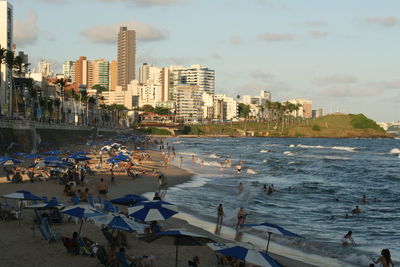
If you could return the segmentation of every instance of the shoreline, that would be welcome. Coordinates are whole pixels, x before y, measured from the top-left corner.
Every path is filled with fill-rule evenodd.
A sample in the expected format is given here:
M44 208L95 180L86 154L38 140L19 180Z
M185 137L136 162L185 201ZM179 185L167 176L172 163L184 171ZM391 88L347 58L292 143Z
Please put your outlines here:
M271 139L280 138L290 138L297 139L304 138L309 139L313 138L318 139L397 139L397 136L372 136L368 137L362 136L352 136L334 137L312 136L243 136L221 135L174 135L176 136L168 135L148 135L154 138L267 138L273 138Z
M9 252L0 256L1 260L8 266L17 266L26 265L27 261L33 266L89 266L93 264L93 259L81 256L72 257L66 253L65 249L60 242L48 246L48 250L37 251L38 240L42 240L39 232L32 229L33 212L29 210L23 210L21 228L16 221L3 223L0 233L5 241L0 244L0 248ZM123 172L116 172L116 182L110 186L108 197L110 199L127 194L150 194L158 189L157 176L141 175L137 178L132 179ZM212 223L206 221L186 213L180 213L163 223L166 228L180 228L209 237L218 242L224 242L231 240L228 227L223 226L223 231L227 230L228 235L215 235L212 230ZM52 181L36 182L32 184L28 181L21 184L0 183L0 195L9 193L24 189L40 196L45 195L49 197L58 196L62 202L66 203L70 199L61 194L63 186ZM146 147L146 152L150 153L153 157L152 161L146 161L142 164L149 169L153 168L165 174L169 188L192 181L193 173L170 164L167 168L162 167L161 160L161 152ZM148 244L135 238L129 238L130 242L134 243L132 253L143 255L155 255L158 260L156 266L170 266L174 260L169 255L173 255L175 248L169 244L157 245L153 243ZM195 255L199 255L203 266L212 266L215 261L215 253L206 247L196 247L183 252L183 256L179 260L179 266L185 266L187 261ZM272 253L273 257L285 266L308 267L321 266L318 262L314 265L306 262L311 258L292 258ZM107 244L98 227L85 223L82 234L103 245ZM98 181L102 178L109 182L110 178L107 166L97 175L88 177L88 188L93 192L97 192L96 188ZM79 227L74 223L68 222L61 225L54 225L52 229L64 236L69 236ZM88 150L87 146L75 146L72 150ZM343 266L340 264L327 264L322 259L323 266ZM25 244L17 249L9 249L14 244ZM319 257L318 255L308 254L312 257ZM283 250L281 254L288 253ZM278 245L274 243L274 248Z
M342 262L337 259L315 254L304 252L300 250L271 241L270 243L270 248L268 254L279 262L284 266L303 267L330 266L334 267L347 266L351 267L355 266L348 263ZM168 220L173 224L176 224L182 227L184 227L193 232L211 237L218 242L235 242L237 235L236 230L232 227L223 225L220 232L215 234L215 223L192 214L181 211L176 215ZM265 238L257 237L254 233L242 232L241 234L241 242L249 242L257 246L262 250L266 243ZM191 182L193 179L194 174L184 168L180 168L174 165L173 166L190 175L187 180L179 184L175 184L172 186L168 185L168 188L173 186ZM152 153L157 154L161 154L153 149ZM150 194L148 193L142 195L146 195Z

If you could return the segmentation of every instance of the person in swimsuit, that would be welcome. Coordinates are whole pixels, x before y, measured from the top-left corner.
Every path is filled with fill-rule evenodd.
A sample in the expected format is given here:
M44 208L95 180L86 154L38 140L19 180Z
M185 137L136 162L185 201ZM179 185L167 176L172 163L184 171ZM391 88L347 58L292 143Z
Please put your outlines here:
M238 221L237 222L236 229L241 225L245 223L246 217L247 215L243 207L242 206L238 212L237 217Z
M353 238L352 237L352 231L350 231L345 235L343 236L342 240L343 246L348 246L349 244L356 245L356 244Z
M224 213L222 204L219 204L217 208L217 226L220 225L222 225Z
M389 249L384 249L381 251L381 255L377 260L373 260L375 264L381 263L382 265L382 267L394 267L394 264L392 260L391 259L391 255Z

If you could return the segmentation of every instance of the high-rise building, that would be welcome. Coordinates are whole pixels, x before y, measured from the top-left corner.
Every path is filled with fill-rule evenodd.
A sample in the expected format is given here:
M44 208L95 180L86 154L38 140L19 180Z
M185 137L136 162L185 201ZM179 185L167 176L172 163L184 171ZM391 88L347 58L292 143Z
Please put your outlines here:
M47 61L43 60L40 60L38 64L39 73L41 73L43 77L51 77L53 76L53 72L51 63Z
M135 70L136 66L135 62L136 58L136 32L133 30L128 30L127 27L120 27L120 30L118 34L118 86L122 86L122 90L127 90L127 85L133 80L135 80Z
M189 68L186 68L181 71L181 81L183 84L187 84L196 85L198 86L201 93L206 92L210 94L214 94L215 80L215 74L214 70L202 67L201 65L193 65Z
M181 119L185 121L189 121L194 122L200 121L202 119L203 111L201 107L202 97L198 85L180 84L182 85L176 85L174 94L175 102L175 108L176 116Z
M162 73L163 69L161 68L155 67L146 63L145 63L140 67L139 72L139 81L140 83L153 84L162 84Z
M97 84L104 87L108 90L109 90L109 62L104 59L98 59L100 60L96 60L92 61L93 71L93 77L92 81L93 85L91 86L97 85Z
M299 105L299 109L297 111L293 111L292 115L298 117L308 118L312 118L312 101L304 99L290 99L292 100L288 100L288 102L293 104L297 104Z
M65 61L63 65L63 71L64 77L72 82L76 81L75 80L75 62L73 61Z
M111 91L115 91L117 86L118 72L118 64L116 60L114 60L110 62L109 69L109 90Z
M0 46L5 49L10 50L12 49L13 39L13 6L6 1L0 1ZM11 80L12 70L7 67L3 62L0 62L0 114L5 114L10 110L11 96L12 98L11 89Z
M74 69L75 67L75 82L79 85L83 84L84 85L88 86L89 80L89 63L86 57L82 56L75 62Z

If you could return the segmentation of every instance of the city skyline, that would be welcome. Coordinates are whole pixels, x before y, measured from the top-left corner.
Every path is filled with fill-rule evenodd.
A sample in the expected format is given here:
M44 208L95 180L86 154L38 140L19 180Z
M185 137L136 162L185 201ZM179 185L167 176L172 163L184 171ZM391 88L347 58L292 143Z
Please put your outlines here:
M399 37L395 35L400 28L400 19L393 16L393 10L400 7L395 1L386 1L385 5L371 1L338 1L327 4L312 0L301 4L297 1L228 1L210 2L166 0L162 1L100 1L90 0L84 3L73 0L68 1L10 0L14 7L14 41L17 45L17 50L22 50L28 54L34 66L40 58L52 62L56 71L61 72L62 62L85 56L90 60L104 58L111 61L116 58L118 26L126 26L137 31L137 67L145 62L161 67L173 64L185 65L200 64L215 70L215 93L231 95L257 94L258 90L270 90L275 100L286 100L292 98L306 98L312 100L316 107L322 107L327 112L339 110L350 113L363 113L377 121L392 121L399 120L398 104L400 100L398 72L400 63L396 61ZM95 3L97 14L102 16L91 15Z

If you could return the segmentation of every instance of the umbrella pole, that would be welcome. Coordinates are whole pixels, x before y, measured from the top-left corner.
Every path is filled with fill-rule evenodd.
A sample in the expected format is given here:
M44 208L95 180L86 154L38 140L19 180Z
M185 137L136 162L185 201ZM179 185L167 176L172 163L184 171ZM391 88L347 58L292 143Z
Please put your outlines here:
M79 230L79 236L80 236L83 224L83 219L81 219L81 224Z
M20 203L20 213L18 217L19 222L19 226L21 226L21 222L22 208L22 201L24 200L21 200Z
M269 234L268 239L267 248L266 249L266 253L268 253L269 246L271 234L271 232L267 233Z
M178 241L179 237L176 237L176 262L175 267L178 267Z

